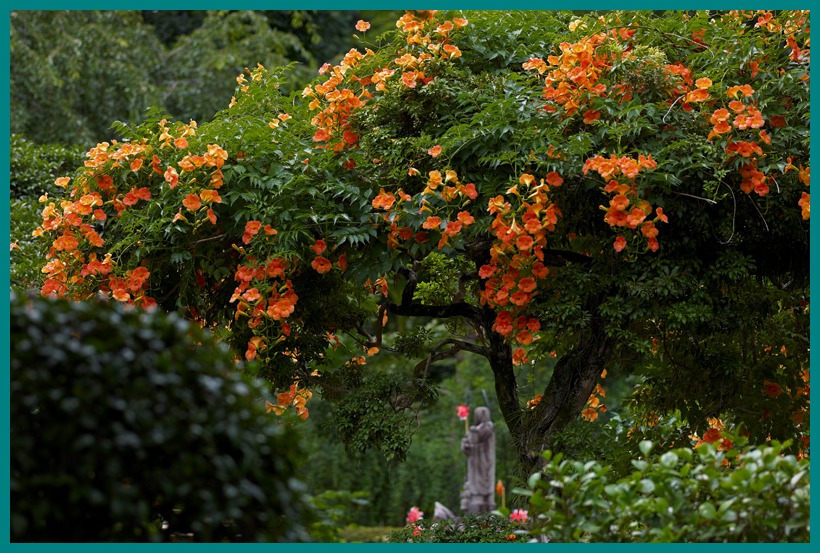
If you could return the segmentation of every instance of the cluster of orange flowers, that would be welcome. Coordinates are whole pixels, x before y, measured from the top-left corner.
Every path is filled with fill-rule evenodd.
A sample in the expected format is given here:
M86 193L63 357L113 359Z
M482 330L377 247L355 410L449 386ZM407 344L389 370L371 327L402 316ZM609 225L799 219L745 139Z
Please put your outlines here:
M506 196L514 201L515 207L502 195L489 199L488 212L495 217L490 227L496 238L490 250L491 261L480 268L478 276L486 281L480 295L480 302L494 308L504 308L497 315L493 330L506 338L514 338L519 345L529 345L535 338L533 334L540 329L539 320L524 315L530 302L537 295L538 281L546 279L550 271L545 264L543 250L547 243L546 234L555 230L561 212L548 196L551 187L560 187L564 180L557 172L553 171L540 179L529 173L522 174L516 183L507 190ZM528 362L526 351L519 347L513 351L513 362L518 365Z
M588 422L593 422L598 419L599 413L606 412L606 407L600 399L606 397L606 392L599 382L597 384L588 399L585 407L581 413L581 417ZM607 372L604 368L600 376L602 379L606 378Z
M783 23L776 20L773 13L767 10L749 11L736 11L730 11L727 17L744 20L758 19L753 27L764 29L771 33L781 34L785 37L786 45L790 50L789 57L792 63L808 63L810 45L808 19L809 11L801 10L790 12L794 16ZM762 197L769 192L768 182L772 179L757 168L757 156L763 156L762 144L771 144L771 138L764 129L756 133L760 140L729 142L726 150L729 155L750 158L739 170L742 178L741 189L748 194L753 191ZM765 122L761 113L754 105L747 105L737 99L738 93L742 93L744 97L750 97L754 91L749 84L730 87L726 94L734 99L728 104L735 116L733 127L739 130L757 129L764 126ZM710 121L715 125L709 135L709 139L732 130L728 124L729 112L724 108L716 111ZM810 218L810 194L803 192L798 204L805 220ZM776 129L787 125L786 119L779 115L775 115L769 118L769 125ZM752 61L750 65L752 79L759 70L759 61ZM805 181L801 174L800 181L809 186L807 168ZM784 172L794 167L790 160ZM808 83L808 72L802 79ZM798 41L802 40L802 47Z
M578 42L573 44L566 42L559 44L561 54L548 56L547 62L540 58L532 58L523 64L524 70L536 70L540 74L548 73L545 78L544 98L564 107L566 114L571 115L587 102L589 97L603 96L608 86L598 81L611 64L611 55L598 53L598 47L608 40L606 33L599 33L582 39ZM555 111L554 107L548 106L549 111ZM550 66L555 68L550 71Z
M352 113L362 107L373 97L373 93L386 91L388 82L399 73L401 85L407 88L414 88L428 84L433 78L425 75L423 68L428 61L438 58L451 60L462 56L461 51L452 41L450 36L453 31L468 24L467 19L459 18L445 21L433 28L432 24L436 11L408 11L395 24L405 35L409 49L393 60L393 66L381 67L375 70L372 75L358 76L351 70L359 65L364 59L376 55L371 49L365 49L364 55L354 48L349 51L338 65L324 64L320 70L320 75L329 74L328 80L313 86L307 86L302 93L302 97L312 99L308 107L312 110L322 109L311 120L317 130L313 138L314 142L324 143L318 147L329 147L336 151L356 147L360 137L350 129L348 120ZM357 29L370 27L365 21L357 22Z
M292 404L296 413L301 419L306 420L309 416L309 411L307 407L307 401L312 398L312 392L306 388L299 388L298 383L293 383L287 392L279 393L276 399L276 405L270 402L266 402L266 409L268 413L272 411L277 415L282 415Z
M694 449L705 443L712 444L718 443L717 450L729 451L733 446L733 442L724 435L725 423L719 419L710 417L707 420L709 427L701 438L694 434L690 437L696 441ZM723 463L728 465L728 460Z
M382 220L391 226L388 238L388 246L394 249L401 247L401 241L407 241L411 239L420 244L430 242L430 232L437 232L440 236L436 247L440 249L449 244L450 239L459 235L463 229L475 223L475 218L467 211L461 208L457 213L449 206L458 199L460 208L464 207L471 201L478 197L478 191L473 183L462 183L459 179L457 172L452 170L445 170L444 176L438 169L429 172L424 190L420 193L421 201L420 213L428 212L429 216L422 224L422 228L416 232L410 227L401 224L402 212L398 209L403 203L414 199L400 188L394 193L381 188L379 193L370 204L376 209L383 210ZM411 168L408 172L410 176L421 176L418 170ZM437 145L436 155L442 149Z
M808 62L810 45L808 20L809 10L797 10L793 12L794 18L787 20L783 25L774 18L774 14L770 11L765 10L751 11L736 11L730 11L729 16L741 19L752 19L757 15L757 21L753 27L761 28L771 33L782 33L786 40L786 45L790 50L789 57L791 61L797 63ZM797 41L797 35L806 34L802 49Z
M315 242L312 248L316 256L311 263L312 268L320 274L324 274L329 272L333 269L333 264L328 258L323 255L327 249L327 245L325 241L320 239ZM347 268L347 261L346 254L341 254L336 261L336 265L343 273Z
M691 69L679 62L672 64L668 64L664 67L669 83L666 91L669 97L668 102L670 106L674 104L676 98L683 98L684 100L691 91L694 81ZM689 112L694 110L689 102L685 101L682 105L683 110Z
M144 144L134 145L126 142L120 148L115 140L113 144L101 143L90 150L84 163L87 170L72 186L68 199L61 201L59 207L53 202L49 202L42 211L42 224L32 234L38 238L46 233L59 233L46 256L50 260L43 269L47 277L41 290L42 294L63 296L69 294L69 286L74 289L74 299L85 299L93 294L93 283L86 282L88 278L96 279L103 277L100 289L110 291L106 281L114 269L114 262L108 254L101 263L94 252L87 259L79 248L85 241L95 248L102 248L104 241L92 226L98 222L105 221L111 214L104 209L108 205L115 207L118 215L127 205L116 194L113 178L97 170L107 165L123 166L129 156L140 156L151 148ZM134 205L140 200L151 199L150 190L143 188L131 190L127 195L128 205ZM60 177L54 181L58 187L67 188L70 182L70 177ZM120 286L115 286L121 299L125 297ZM41 203L47 203L49 198L45 195L40 198Z
M47 276L41 291L44 295L70 296L76 299L87 299L99 291L108 294L118 301L150 308L157 303L148 295L150 271L144 266L120 274L110 255L101 250L106 244L94 227L110 217L119 217L126 209L140 207L141 202L148 202L166 186L171 190L182 184L181 191L187 191L181 202L186 211L196 212L206 205L206 211L201 219L216 224L216 217L209 205L222 202L217 190L223 183L222 167L228 153L216 144L210 144L202 155L187 154L175 166L169 164L164 170L158 153L165 149L171 150L171 156L189 147L188 138L196 134L196 122L178 125L173 130L164 118L158 124L159 152L146 142L134 143L103 142L90 149L84 162L84 170L75 180L66 199L58 205L44 196L39 199L47 204L42 211L43 223L32 234L37 237L49 233L57 235L47 255L49 261L42 270ZM116 185L114 178L117 171L124 172L126 181L131 177L139 179L140 185ZM199 176L194 174L201 168L212 169L206 186L197 185ZM54 183L66 189L71 181L70 177L60 177ZM173 221L188 220L180 209Z
M784 173L793 170L798 172L798 180L808 187L810 184L810 167L797 166L793 165L792 158L788 158L787 163L784 169ZM810 217L810 194L802 191L801 198L798 202L798 204L801 209L803 219L808 220Z
M248 328L255 329L267 321L276 321L282 336L290 336L291 328L285 320L294 312L298 297L293 288L292 282L286 278L286 271L291 267L291 262L285 258L272 257L260 262L248 256L245 264L239 264L234 275L235 280L239 283L230 299L230 303L237 302L234 318L249 317ZM255 359L258 351L263 350L268 346L263 336L254 336L249 342L245 357L249 361ZM245 236L257 234L262 224L257 221L251 221L246 224ZM265 232L266 236L274 236L275 232L266 225Z
M294 289L292 282L286 277L294 264L291 260L281 257L270 257L261 262L247 255L244 264L239 264L234 275L235 280L239 283L230 299L230 303L237 302L234 318L249 317L248 326L251 330L274 320L278 326L278 341L291 334L291 327L286 321L293 313L299 298ZM341 254L334 264L326 257L328 248L327 243L320 239L315 241L311 248L315 255L310 266L321 275L333 270L334 265L344 272L347 268L346 254ZM258 236L270 240L279 233L268 224L263 225L261 221L253 220L246 223L242 239L243 243L250 244ZM255 359L259 351L265 350L268 345L265 336L255 335L249 340L245 356L248 361Z
M660 248L657 238L659 232L656 226L657 222L669 222L661 207L655 209L656 217L652 220L646 220L653 210L651 204L638 196L635 180L642 170L652 170L658 165L650 156L639 155L637 160L627 156L618 157L613 154L608 158L599 155L586 160L582 171L585 175L591 170L596 171L608 184L603 188L604 192L614 194L608 206L599 206L605 213L604 219L611 227L635 229L640 227L642 235L647 238L647 247L654 252ZM619 235L612 246L618 253L627 247L627 240L623 235ZM627 179L629 183L618 182L618 177Z
M749 84L729 86L725 95L731 99L726 107L719 107L711 113L709 121L713 126L707 138L709 140L725 136L727 141L726 152L730 159L736 156L749 159L738 169L742 179L740 187L747 195L753 191L762 197L769 193L768 177L756 167L758 159L764 155L761 144L771 145L771 139L766 130L758 130L766 124L762 112L753 104L743 103L742 98L751 98L755 91ZM742 133L741 137L755 131L756 138L744 140L733 139L733 133ZM786 122L779 119L772 118L772 126L782 126ZM734 117L731 126L728 121Z

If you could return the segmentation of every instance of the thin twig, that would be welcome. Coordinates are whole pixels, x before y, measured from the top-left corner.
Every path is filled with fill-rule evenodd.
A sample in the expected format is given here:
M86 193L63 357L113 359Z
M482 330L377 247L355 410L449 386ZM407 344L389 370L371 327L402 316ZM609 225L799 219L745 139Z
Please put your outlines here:
M205 238L192 242L191 245L194 245L205 242L215 240L222 238L227 235L224 233L217 235L211 237Z
M751 197L747 196L754 207L755 209L758 213L763 221L767 231L771 231L770 230L764 216L762 214L754 201Z
M714 59L715 54L708 44L702 42L698 42L690 38L675 34L663 31L659 31L666 36L670 36L682 39L692 43L700 47L703 47L710 51Z
M673 191L672 193L677 195L684 196L703 201L713 204L717 204L717 201L711 199L700 197L685 193Z
M773 175L772 178L773 182L776 184L778 195L780 192L779 184L777 180Z
M666 123L666 118L669 114L676 103L681 99L685 97L685 95L681 95L675 100L667 111L662 120L663 123Z

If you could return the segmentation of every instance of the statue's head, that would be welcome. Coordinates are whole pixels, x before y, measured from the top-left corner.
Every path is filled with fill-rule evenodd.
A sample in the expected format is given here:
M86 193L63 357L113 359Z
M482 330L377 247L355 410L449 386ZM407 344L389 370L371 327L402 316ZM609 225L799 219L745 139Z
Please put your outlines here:
M488 422L491 420L490 415L490 411L488 407L477 407L474 412L474 418L476 425L484 422Z

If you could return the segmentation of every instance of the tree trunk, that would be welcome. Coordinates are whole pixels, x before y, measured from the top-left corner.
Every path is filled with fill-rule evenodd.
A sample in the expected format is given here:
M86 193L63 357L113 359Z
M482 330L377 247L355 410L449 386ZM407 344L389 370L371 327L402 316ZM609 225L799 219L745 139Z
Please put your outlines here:
M537 407L529 411L519 403L510 346L494 333L490 333L490 354L489 359L495 378L496 391L502 415L506 421L517 451L524 477L540 469L543 463L542 452L552 447L555 434L579 416L595 386L612 350L612 340L605 334L603 321L595 317L588 330L581 335L575 348L560 359Z

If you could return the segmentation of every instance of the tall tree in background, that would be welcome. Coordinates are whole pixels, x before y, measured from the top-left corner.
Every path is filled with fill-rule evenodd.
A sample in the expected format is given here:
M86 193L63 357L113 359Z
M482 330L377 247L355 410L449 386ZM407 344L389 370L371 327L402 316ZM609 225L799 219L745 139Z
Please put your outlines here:
M197 120L210 119L218 111L228 106L236 86L235 77L247 67L253 68L258 64L273 67L284 66L292 61L298 63L282 84L287 93L299 88L315 73L315 62L311 54L296 36L288 32L271 28L269 21L262 13L253 11L217 11L207 13L201 25L189 34L179 36L166 56L167 71L162 104L173 114Z
M11 11L10 16L10 70L11 132L41 143L93 144L110 134L109 127L114 120L141 121L147 108L158 104L163 61L163 47L149 26L145 25L137 12L105 11Z
M437 360L463 350L488 359L498 402L524 471L534 470L557 432L578 417L596 418L604 391L600 381L609 366L648 374L635 399L648 419L678 408L695 430L705 431L712 416L739 426L757 440L808 436L808 324L809 112L807 12L645 13L476 12L444 14L424 11L402 15L393 34L372 41L365 21L357 24L364 48L320 69L321 77L297 95L282 95L283 71L251 68L238 77L234 102L207 124L173 123L162 117L123 131L131 142L99 145L75 176L60 181L72 191L62 203L46 201L40 233L53 240L42 293L85 299L102 292L122 302L180 310L218 331L229 325L228 340L280 392L269 409L306 417L313 390L333 403L340 436L355 447L375 446L401 459L411 410L435 395L425 371ZM414 328L386 341L385 328L408 318L447 320L451 335L436 343ZM515 378L553 357L558 361L540 394L523 396ZM373 371L367 359L393 351L417 360L413 370Z
M297 67L283 84L291 90L302 87L315 73L314 55L302 44L303 36L315 48L316 30L309 26L310 16L299 16L304 12L208 11L179 11L145 12L123 11L13 11L11 15L10 55L11 131L41 143L61 143L91 145L114 136L109 127L116 120L137 124L145 120L147 108L161 106L180 119L208 119L229 104L235 85L233 78L246 67L284 65L296 61ZM340 40L332 40L323 45L333 49L341 45ZM334 11L319 20L341 17ZM340 25L330 25L337 34L342 31ZM347 32L348 42L353 33Z

